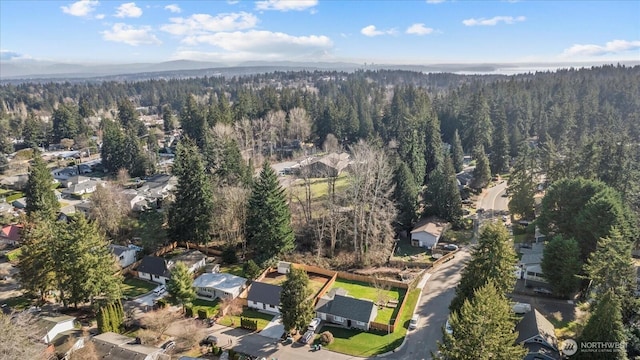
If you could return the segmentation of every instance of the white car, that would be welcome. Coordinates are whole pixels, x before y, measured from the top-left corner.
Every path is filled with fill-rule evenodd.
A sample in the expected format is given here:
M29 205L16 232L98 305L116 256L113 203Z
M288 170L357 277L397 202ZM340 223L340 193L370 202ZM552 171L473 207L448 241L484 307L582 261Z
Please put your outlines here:
M160 295L166 292L166 289L165 285L161 285L154 289L153 291L155 295Z
M450 324L449 320L447 320L445 326L445 331L447 334L451 335L453 334L453 330Z
M419 319L419 315L416 314L411 318L408 329L411 330L416 329L418 324Z
M314 318L310 323L307 330L315 332L321 321L321 319L319 318Z
M512 305L512 309L515 314L519 314L519 315L527 313L531 311L531 304L525 303L516 303Z

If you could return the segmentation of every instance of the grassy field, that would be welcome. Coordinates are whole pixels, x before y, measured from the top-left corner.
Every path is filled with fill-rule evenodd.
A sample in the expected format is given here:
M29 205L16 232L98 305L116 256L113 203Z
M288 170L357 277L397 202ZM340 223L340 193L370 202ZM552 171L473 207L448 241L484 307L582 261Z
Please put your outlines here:
M244 277L243 267L242 264L234 264L228 265L224 264L226 265L220 265L220 272L223 273L228 273L236 276L243 277Z
M413 289L408 295L404 313L398 322L395 332L390 334L375 332L366 332L358 330L345 329L328 326L324 326L321 331L330 331L334 336L334 341L325 348L338 352L354 356L365 357L372 356L390 351L400 346L406 334L409 321L413 314L413 310L418 300L420 292L419 289Z
M473 236L473 229L468 229L456 230L448 229L443 236L443 240L444 242L456 244L460 245L464 245L469 244Z
M311 197L313 201L318 201L323 199L327 195L328 191L328 178L309 178L310 183ZM335 185L335 189L336 193L342 192L347 189L348 183L348 177L344 174L339 176L336 180ZM298 180L293 190L299 196L303 199L305 192L304 187L304 183L300 180Z
M379 291L383 291L386 298L390 300L394 300L399 301L405 293L404 289L394 288L386 290L381 290L377 289L372 285L361 282L341 279L337 279L331 288L342 288L346 290L348 296L361 299L367 299L377 303L379 296Z
M399 241L396 248L393 258L395 260L409 261L413 261L428 264L432 262L431 256L425 252L425 248L421 247L417 247L411 246L409 238L404 238Z
M154 289L159 285L154 283L135 278L128 277L124 280L122 288L123 296L128 299L134 298L147 293Z
M218 299L211 301L204 300L200 299L196 299L192 302L191 307L193 310L194 317L198 317L198 310L203 309L207 310L208 316L214 316L218 314L220 306Z
M218 320L218 323L224 326L233 327L240 327L240 321L241 317L257 321L258 332L265 328L268 323L273 319L275 315L268 314L256 311L248 308L244 308L242 314L237 316L231 315L227 315L222 318Z

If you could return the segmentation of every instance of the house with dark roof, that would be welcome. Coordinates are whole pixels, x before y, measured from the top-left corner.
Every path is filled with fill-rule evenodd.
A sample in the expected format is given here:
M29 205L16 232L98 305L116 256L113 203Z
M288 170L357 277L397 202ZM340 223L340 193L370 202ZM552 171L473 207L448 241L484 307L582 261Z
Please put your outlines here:
M170 356L162 353L162 349L155 347L141 344L133 338L111 332L107 332L94 336L92 339L99 359L110 360L170 360Z
M306 166L309 172L308 173L310 177L337 177L349 166L349 155L346 153L332 153L312 162Z
M21 234L23 226L21 225L10 224L3 227L0 232L0 241L13 246L18 246L21 241Z
M250 287L247 298L248 302L248 307L258 310L274 313L280 313L280 295L283 288L279 286L260 282L253 282Z
M368 331L371 322L374 321L377 315L377 308L373 302L369 300L355 298L347 296L347 292L343 289L333 289L325 296L320 299L316 305L316 313L319 318L328 322L338 324L350 328L356 328Z
M166 284L170 277L170 268L173 264L173 263L163 258L154 256L145 256L136 270L140 279L148 280L162 284Z
M526 313L516 327L518 333L518 337L516 343L522 344L528 351L527 355L522 359L527 360L558 360L561 358L558 349L558 343L555 334L555 329L552 323L547 320L542 314L535 309Z

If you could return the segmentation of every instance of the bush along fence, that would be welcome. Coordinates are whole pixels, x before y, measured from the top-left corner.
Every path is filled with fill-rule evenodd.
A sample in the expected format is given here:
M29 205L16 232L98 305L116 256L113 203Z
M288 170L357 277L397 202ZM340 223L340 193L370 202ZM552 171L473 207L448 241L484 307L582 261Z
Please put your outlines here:
M258 323L256 320L252 320L244 318L241 318L241 320L240 324L242 328L253 331L256 331L258 327Z

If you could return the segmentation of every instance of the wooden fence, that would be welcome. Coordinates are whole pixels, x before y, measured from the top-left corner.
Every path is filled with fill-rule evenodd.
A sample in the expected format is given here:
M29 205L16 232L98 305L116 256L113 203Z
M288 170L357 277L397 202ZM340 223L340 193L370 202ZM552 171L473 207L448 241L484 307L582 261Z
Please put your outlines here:
M384 279L377 279L370 276L361 275L345 272L338 272L337 278L348 280L357 281L372 284L376 283L381 285L398 288L405 289L409 289L409 284L401 281Z
M173 250L178 246L178 242L174 242L166 245L152 253L152 256L161 256ZM142 259L141 259L126 267L121 269L120 272L123 275L131 274L133 277L137 276L137 271L134 270L140 265Z

